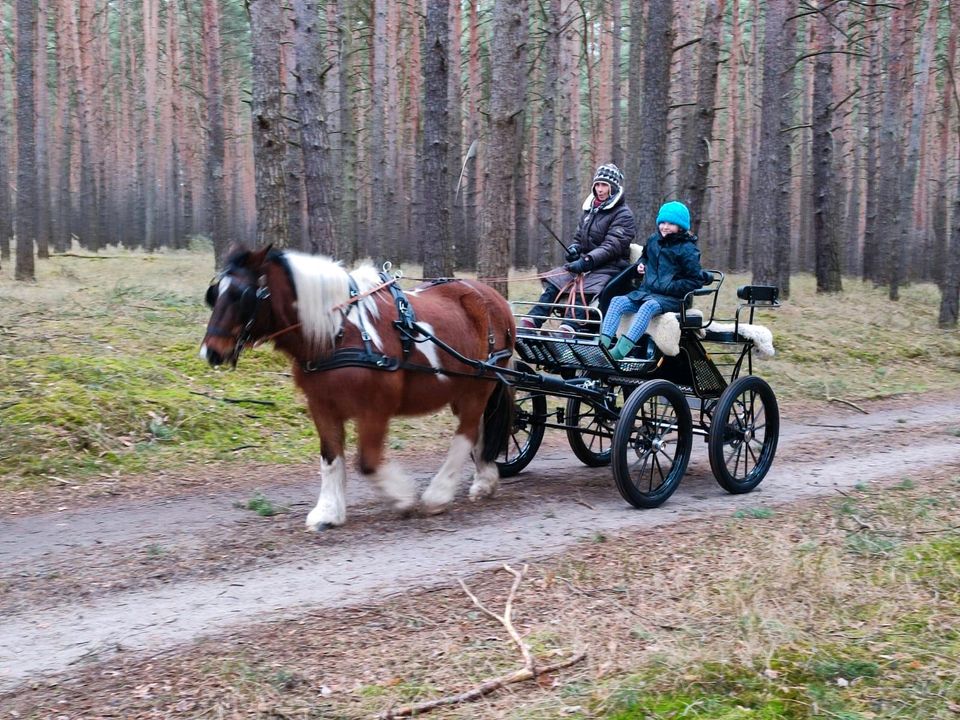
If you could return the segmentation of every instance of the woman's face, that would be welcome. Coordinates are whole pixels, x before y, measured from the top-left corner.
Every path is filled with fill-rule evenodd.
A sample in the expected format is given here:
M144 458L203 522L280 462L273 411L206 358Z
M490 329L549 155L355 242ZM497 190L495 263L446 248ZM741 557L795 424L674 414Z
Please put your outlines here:
M680 232L681 228L677 225L673 223L665 222L660 222L658 226L659 231L662 237L666 237L667 235Z
M596 197L602 202L609 198L611 190L610 185L604 182L596 182L593 189Z

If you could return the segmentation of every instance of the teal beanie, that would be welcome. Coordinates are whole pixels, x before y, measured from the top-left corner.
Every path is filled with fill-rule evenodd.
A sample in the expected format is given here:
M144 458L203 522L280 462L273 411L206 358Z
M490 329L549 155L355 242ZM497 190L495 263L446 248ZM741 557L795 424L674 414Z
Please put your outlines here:
M662 205L658 213L656 221L658 225L662 222L666 222L675 224L683 230L690 231L690 214L688 208L682 203L678 201L671 201Z

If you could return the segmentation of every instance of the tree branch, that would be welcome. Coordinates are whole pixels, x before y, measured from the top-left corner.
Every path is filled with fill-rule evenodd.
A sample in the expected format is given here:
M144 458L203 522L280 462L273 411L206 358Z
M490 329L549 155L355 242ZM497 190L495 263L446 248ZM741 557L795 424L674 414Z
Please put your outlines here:
M520 572L505 564L503 568L515 577L501 616L486 607L470 590L462 580L458 580L461 587L477 608L490 617L501 623L519 649L524 662L523 667L500 677L490 679L467 691L393 709L389 709L379 716L382 720L419 715L441 707L460 704L476 700L510 684L527 680L568 667L581 661L586 658L586 651L582 651L565 660L552 664L538 666L529 648L515 628L512 621L512 609L515 596L527 568L526 564Z

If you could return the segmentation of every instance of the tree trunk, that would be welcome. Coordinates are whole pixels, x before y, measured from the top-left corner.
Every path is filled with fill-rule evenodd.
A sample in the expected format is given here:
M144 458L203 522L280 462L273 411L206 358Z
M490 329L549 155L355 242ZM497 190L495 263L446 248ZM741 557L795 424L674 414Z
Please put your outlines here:
M539 63L543 73L542 101L537 148L537 247L536 266L542 272L552 267L556 243L552 235L555 230L554 178L557 166L556 137L557 115L556 110L559 97L559 75L561 0L552 0L541 5L544 39Z
M10 147L8 143L8 129L14 126L15 119L8 114L8 103L0 103L0 260L10 260L10 241L14 234L13 221L13 210L10 189L15 182L11 175L12 169L10 161ZM0 51L0 97L6 98L6 83L5 54Z
M861 279L879 283L881 262L880 241L877 224L879 194L878 161L880 104L879 99L880 51L881 44L876 39L877 30L873 37L868 39L867 84L865 101L866 113L864 216L864 225L862 249ZM875 9L872 5L867 8L866 23L875 24Z
M505 297L508 293L507 276L511 259L514 203L510 193L515 187L515 169L519 155L517 127L522 126L523 98L521 90L527 65L526 48L526 25L528 21L528 0L495 0L493 22L495 29L491 45L491 80L489 130L486 157L492 160L485 166L484 199L482 213L482 237L484 241L478 249L478 277L487 279Z
M723 1L705 0L703 30L700 45L697 98L694 118L689 127L689 132L682 143L680 193L681 197L686 200L694 225L698 226L705 221L705 201L708 177L712 160L713 127L715 115L720 37L722 27Z
M791 10L790 0L770 0L766 7L766 22L764 31L762 96L761 100L760 133L757 168L751 183L751 266L754 283L776 285L780 278L778 263L778 244L789 243L789 238L777 236L781 208L779 199L781 176L778 168L782 161L780 129L783 105L786 101L782 93L782 77L786 72L788 59L786 49L786 22Z
M47 77L47 0L36 0L36 57L35 78L36 124L35 128L36 150L36 234L37 256L42 259L49 258L50 230L50 181L48 139L49 107Z
M16 245L15 280L32 282L35 278L34 259L37 208L36 199L36 161L34 75L36 27L36 6L33 0L16 0L16 28L15 43L17 110L17 157Z
M284 166L286 143L284 123L281 113L280 53L283 36L283 14L281 6L273 0L249 0L252 47L252 124L255 167L257 222L256 244L260 246L271 244L278 247L287 247L289 243Z
M337 11L338 81L338 94L341 99L338 116L338 122L340 133L339 171L340 175L341 195L339 204L341 237L337 247L337 254L344 262L351 263L359 254L359 243L357 226L358 196L356 173L357 163L357 144L354 129L352 105L347 100L352 90L350 81L353 73L351 20L352 16L352 0L339 0Z
M423 259L423 272L425 277L443 277L453 275L452 249L450 239L450 182L448 164L449 152L446 137L449 126L448 110L449 74L448 58L449 20L447 0L427 0L426 24L422 47L424 86L424 114L421 176L430 201L424 212L424 225L420 240L420 253Z
M203 0L202 32L205 63L206 127L207 135L205 169L205 195L207 207L208 231L214 248L215 266L220 267L225 259L228 249L227 243L226 192L224 183L225 157L225 133L223 109L219 4L217 0Z
M629 0L630 22L630 40L628 62L628 109L627 122L628 152L621 167L624 174L624 195L627 203L635 212L640 206L639 184L640 168L639 154L635 149L640 147L642 140L642 101L641 94L643 71L643 12L644 4L642 0Z
M833 47L832 38L832 26L836 15L829 10L823 8L813 20L814 43L812 50L817 53L814 62L813 98L812 111L812 146L813 180L811 185L817 292L842 292L839 238L833 212L833 139L831 133L833 118L831 103L833 93L831 72Z
M636 182L638 189L636 204L633 208L641 226L655 218L658 208L665 196L668 125L670 102L670 74L673 40L673 0L649 0L647 9L648 17L646 40L643 52L644 64L642 102L642 120L639 145L631 148L639 157L638 178L625 178L625 182Z
M298 112L306 194L308 226L308 250L337 257L337 246L328 192L326 167L329 162L329 147L326 130L326 111L323 105L322 73L326 72L317 25L319 20L316 0L294 0L293 6L296 17L294 44L296 52L296 75L297 81L296 104Z

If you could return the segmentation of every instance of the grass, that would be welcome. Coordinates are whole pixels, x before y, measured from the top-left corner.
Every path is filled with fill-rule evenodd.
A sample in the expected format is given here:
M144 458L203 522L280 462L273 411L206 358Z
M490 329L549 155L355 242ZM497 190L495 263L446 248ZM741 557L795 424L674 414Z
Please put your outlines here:
M114 250L100 258L56 257L38 263L36 284L14 283L10 263L0 273L0 474L3 490L37 489L66 482L77 485L106 476L123 483L125 477L194 465L260 462L277 464L315 461L319 444L304 405L290 379L288 362L267 347L245 353L236 372L211 369L196 356L208 314L201 299L214 267L208 252L134 253ZM887 301L883 291L848 279L843 295L818 296L810 276L794 277L791 297L781 308L756 319L772 328L779 353L773 360L758 362L755 370L770 382L781 401L841 398L851 402L907 392L960 387L960 334L936 329L938 292L932 285L907 285L898 304ZM434 446L453 426L447 414L418 419L396 419L389 448L411 452ZM730 314L735 306L735 288L748 278L731 276L724 285L719 314ZM523 279L510 287L514 299L535 299L539 287L526 271Z

